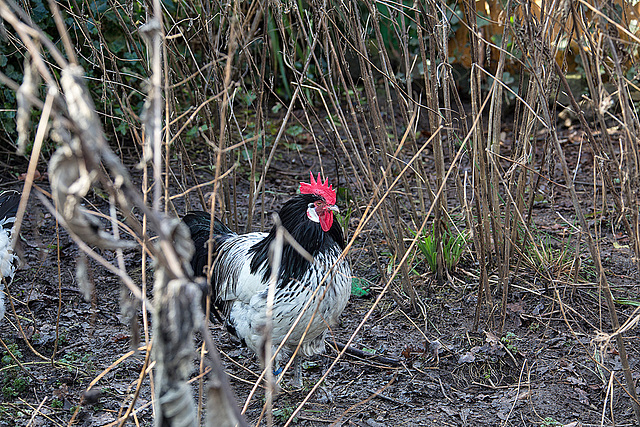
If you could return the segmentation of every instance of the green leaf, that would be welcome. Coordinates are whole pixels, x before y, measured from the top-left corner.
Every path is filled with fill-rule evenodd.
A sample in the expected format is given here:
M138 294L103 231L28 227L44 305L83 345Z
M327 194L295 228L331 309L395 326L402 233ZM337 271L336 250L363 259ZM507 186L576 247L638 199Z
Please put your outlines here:
M34 7L32 9L31 16L33 20L36 24L40 24L41 23L46 19L51 16L51 15L42 2L36 2Z
M288 127L286 131L287 134L292 136L295 137L299 135L305 131L305 130L302 126L298 125L294 125L289 127Z
M118 132L122 135L126 135L128 130L128 124L126 121L122 120L121 120L118 125L115 129Z
M364 297L370 295L369 283L367 280L355 277L353 277L351 285L351 294L358 297Z
M345 203L347 203L352 200L352 198L348 189L344 187L338 187L337 192L337 198L338 202Z
M640 302L635 300L624 298L616 298L615 301L615 303L623 305L633 306L636 307L640 307Z
M109 43L111 51L117 54L118 54L127 48L126 44L124 40L125 39L116 39Z
M276 103L271 109L272 113L276 114L277 113L278 113L283 106L283 104L281 103Z

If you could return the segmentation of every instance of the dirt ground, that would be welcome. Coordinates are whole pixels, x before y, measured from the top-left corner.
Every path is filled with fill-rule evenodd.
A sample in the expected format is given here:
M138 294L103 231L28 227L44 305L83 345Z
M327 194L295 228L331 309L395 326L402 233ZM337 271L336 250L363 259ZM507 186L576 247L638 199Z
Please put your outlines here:
M403 311L387 293L353 342L354 348L398 361L398 366L348 355L341 359L296 418L294 426L343 426L625 426L636 425L630 401L619 384L624 381L615 341L601 346L594 341L598 330L611 332L606 304L599 294L583 247L581 278L577 281L547 281L526 264L511 284L505 328L499 333L499 298L495 277L491 277L495 310L492 314L484 304L478 331L472 332L480 270L468 253L447 283L437 286L423 267L417 267L412 279L419 298L418 311ZM153 414L149 376L145 377L138 394L136 388L145 359L145 350L131 351L132 334L127 316L120 315L121 286L119 280L103 268L91 264L95 291L87 301L78 289L75 271L79 250L38 199L32 195L21 234L22 265L10 287L11 303L7 300L7 316L0 326L2 364L0 368L0 426L66 426L75 414L76 426L111 426L133 401L134 411L128 425L152 426ZM627 237L621 232L611 211L589 216L591 225L598 228L602 256L623 323L638 305L639 278ZM369 297L352 296L339 326L332 331L331 340L346 343L381 291L373 256L386 266L390 261L382 236L372 223L350 255L354 275L372 284ZM318 169L315 149L300 142L301 149L275 161L266 186L267 213L278 208L295 190L299 181ZM561 250L574 216L570 198L560 187L546 189L547 198L534 206L534 224L549 240L548 248ZM235 344L220 325L210 325L241 407L244 403L261 368L251 352ZM332 348L322 357L304 364L305 389L291 390L286 383L275 401L274 420L282 425L337 355ZM565 148L572 171L580 157L577 190L587 212L593 212L593 157L584 143L581 154L577 129L564 129ZM8 172L26 172L26 161L2 152L3 169L1 189L20 189L23 184ZM627 350L636 381L640 375L640 344L636 328L628 332ZM247 407L246 420L255 424L261 413L265 394L260 388ZM127 269L136 280L141 280L140 251L132 250L125 253ZM89 202L106 214L108 206L97 192ZM237 192L241 206L247 183L239 178ZM146 342L141 311L134 319L141 326L141 343ZM49 188L46 177L36 183L45 193ZM375 255L365 243L364 237L374 239ZM149 285L153 278L151 264L146 271ZM561 265L550 275L561 277ZM115 255L104 251L103 256L113 261ZM325 162L330 179L332 162ZM199 369L194 357L194 378ZM392 291L402 292L399 282ZM91 383L92 393L84 393Z

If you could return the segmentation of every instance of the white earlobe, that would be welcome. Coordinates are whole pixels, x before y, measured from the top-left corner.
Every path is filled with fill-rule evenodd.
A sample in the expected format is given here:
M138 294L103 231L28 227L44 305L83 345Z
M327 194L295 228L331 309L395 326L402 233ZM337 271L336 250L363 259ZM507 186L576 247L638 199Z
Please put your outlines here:
M319 217L316 210L316 207L312 205L313 206L308 207L307 211L307 215L310 220L314 222L319 223L320 222Z

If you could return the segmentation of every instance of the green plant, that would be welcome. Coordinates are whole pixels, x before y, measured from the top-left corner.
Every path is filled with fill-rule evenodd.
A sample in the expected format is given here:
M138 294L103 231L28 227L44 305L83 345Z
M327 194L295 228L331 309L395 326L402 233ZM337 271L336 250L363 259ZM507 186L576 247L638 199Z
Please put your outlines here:
M340 224L344 232L348 232L348 228L351 216L354 210L354 203L352 203L353 200L350 192L347 188L343 187L339 187L336 191L338 203L346 206L346 209L339 213L336 213L335 216Z
M571 240L565 241L559 241L553 236L543 233L536 236L535 242L529 242L525 247L523 258L524 264L536 272L553 277L558 277L571 278L576 281L586 281L591 277L595 276L595 272L590 259L584 260L574 256L575 251L571 244Z
M293 407L287 406L278 409L274 409L273 411L273 415L275 419L281 422L285 422L290 417L293 412L295 408ZM297 420L297 418L294 418L294 424Z
M74 351L70 351L60 358L62 359L61 360L68 363L72 363L81 359L84 359L81 355Z
M53 398L51 402L51 406L52 408L61 409L64 407L63 402L58 399Z
M8 400L12 399L18 396L18 393L10 386L5 386L3 387L2 388L2 394L5 399Z
M370 287L371 283L365 279L356 277L353 277L351 284L351 295L359 297L364 297L369 295L371 290Z
M24 417L26 415L22 412L13 408L4 406L5 405L0 405L0 419L7 420L11 420L15 423L17 419ZM7 425L11 426L17 424L9 424L11 423L7 424Z
M443 234L441 242L444 262L444 266L447 271L452 271L457 265L466 246L466 238L464 233L453 233L447 229ZM424 257L429 269L433 272L437 272L437 259L438 243L435 238L435 233L434 226L432 226L432 231L429 235L423 233L417 240L417 247ZM410 229L410 233L415 237L417 233Z
M12 344L8 344L7 347L8 351L4 351L3 354L1 361L2 361L2 365L9 365L14 363L13 359L9 353L11 353L15 359L21 360L23 356L21 352L18 348L17 344L13 343Z
M131 113L141 114L144 103L143 92L138 89L148 74L146 67L146 48L142 39L136 36L138 25L145 20L147 11L143 4L135 2L126 6L117 2L113 3L108 0L97 0L89 2L79 2L68 5L70 13L62 11L63 19L72 43L76 49L79 63L85 71L89 88L96 103L96 109L112 118L112 129L122 135L128 134ZM1 36L3 41L0 45L0 68L5 75L18 84L22 82L26 48L16 34L12 26L8 25L3 27L9 36ZM53 40L59 40L60 36L47 0L25 0L22 5L36 25ZM16 93L7 86L0 84L0 127L8 138L13 139L16 133ZM43 49L44 60L54 62L48 50ZM33 110L32 115L32 126L36 123L40 112ZM98 57L104 58L104 64L99 64L94 60ZM54 146L45 145L44 152L52 151ZM164 2L165 7L169 8L173 6L173 2ZM124 92L126 102L119 103ZM106 102L113 99L117 102Z
M22 392L26 391L29 384L29 380L28 377L18 377L13 380L13 385L14 389L18 392Z
M58 345L62 346L63 345L67 344L68 340L67 333L67 331L61 331L58 337Z
M542 421L541 426L546 427L557 426L562 425L562 424L551 417L547 417Z
M517 345L517 341L520 341L520 337L519 339L513 332L507 332L504 337L500 338L502 343L509 351L513 352L517 352L518 350Z
M632 306L633 307L640 307L640 301L632 299L624 298L616 298L613 300L617 303L616 304Z
M21 376L22 371L21 371L16 368L9 368L3 375L1 383L1 393L7 400L18 397L19 395L27 390L30 383L30 378L27 376Z

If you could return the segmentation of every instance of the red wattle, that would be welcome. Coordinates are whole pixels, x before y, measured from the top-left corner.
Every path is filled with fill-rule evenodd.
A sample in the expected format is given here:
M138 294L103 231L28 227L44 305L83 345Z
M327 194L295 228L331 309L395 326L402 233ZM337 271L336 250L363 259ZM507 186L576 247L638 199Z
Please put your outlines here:
M328 232L331 228L333 221L333 213L330 211L325 211L323 214L319 215L319 220L321 227L324 232Z

